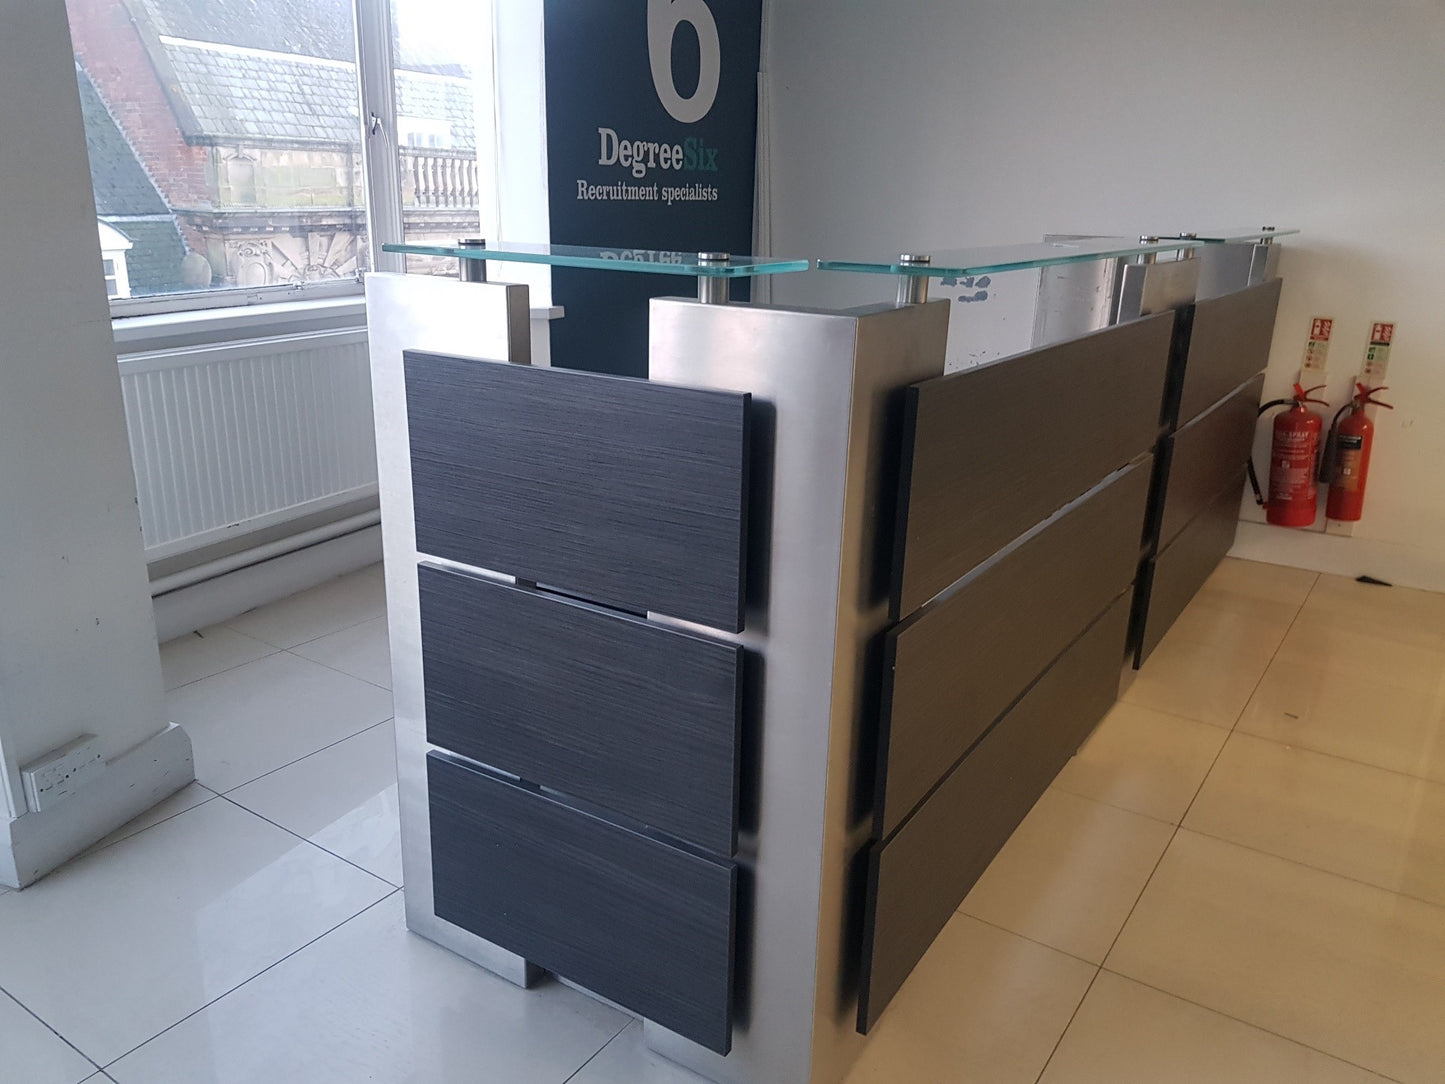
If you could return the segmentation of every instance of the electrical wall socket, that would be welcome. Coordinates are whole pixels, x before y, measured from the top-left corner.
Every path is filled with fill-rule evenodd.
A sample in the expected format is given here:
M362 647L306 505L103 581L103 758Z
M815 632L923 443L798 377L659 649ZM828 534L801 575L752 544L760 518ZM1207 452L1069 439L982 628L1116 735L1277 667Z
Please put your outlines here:
M99 747L99 738L87 733L48 753L21 769L22 782L28 809L33 812L41 812L54 806L90 783L105 770L106 763Z

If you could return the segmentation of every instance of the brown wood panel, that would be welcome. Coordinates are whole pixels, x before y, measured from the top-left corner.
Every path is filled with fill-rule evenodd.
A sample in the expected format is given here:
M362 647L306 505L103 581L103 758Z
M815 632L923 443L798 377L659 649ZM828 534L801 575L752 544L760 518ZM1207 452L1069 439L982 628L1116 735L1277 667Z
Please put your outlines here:
M695 855L580 812L547 795L434 752L427 757L435 914L723 1055L731 1045L736 869L733 864Z
M1251 454L1264 378L1262 374L1244 384L1208 411L1192 420L1171 438L1159 546L1167 546L1187 523L1216 500L1225 488L1234 484Z
M1223 491L1191 521L1157 557L1146 563L1137 587L1135 642L1137 646L1136 665L1141 665L1232 547L1237 529L1244 477L1242 471L1227 483Z
M889 840L874 845L869 857L858 1031L867 1033L1003 844L1116 699L1130 607L1125 593L1052 665Z
M750 396L558 369L536 368L407 351L404 356L417 542L422 553L512 575L623 610L657 612L734 632L742 629Z
M945 597L936 600L886 634L884 684L875 804L875 833L880 839L893 831L1001 713L1113 598L1128 587L1137 570L1152 461L1147 457L1126 470Z
M1174 315L1171 311L914 385L906 391L905 427L892 598L893 618L909 614L1013 539L1097 484L1100 479L1152 448L1159 434Z
M1276 280L1199 302L1194 306L1187 355L1182 376L1177 420L1181 427L1267 366L1281 287L1281 280Z
M739 733L743 656L741 645L709 639L548 594L425 564L418 568L427 737L431 743L571 797L589 802L716 853L730 856L735 848Z

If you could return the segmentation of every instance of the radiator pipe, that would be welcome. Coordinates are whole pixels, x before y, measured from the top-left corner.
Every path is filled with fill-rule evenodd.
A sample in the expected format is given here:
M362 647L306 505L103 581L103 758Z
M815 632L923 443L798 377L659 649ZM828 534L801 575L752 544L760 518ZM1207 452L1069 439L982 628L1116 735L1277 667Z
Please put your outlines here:
M232 554L150 581L150 593L153 598L274 558L380 524L380 509L355 515L281 539Z

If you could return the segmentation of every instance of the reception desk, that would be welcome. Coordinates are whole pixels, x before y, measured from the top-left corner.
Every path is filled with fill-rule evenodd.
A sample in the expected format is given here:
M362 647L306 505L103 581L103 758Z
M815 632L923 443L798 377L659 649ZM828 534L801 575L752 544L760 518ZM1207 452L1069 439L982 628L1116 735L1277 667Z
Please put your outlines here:
M1242 476L1273 308L1226 294L1215 313L1195 303L1194 239L1158 274L1176 285L1139 293L1103 326L988 365L944 376L949 302L925 300L928 271L902 275L899 302L837 312L726 304L725 285L651 302L648 381L529 366L524 286L377 273L368 284L409 927L524 987L550 973L639 1015L650 1047L716 1081L834 1081L843 1077L907 976L1020 820L1115 700L1122 667L1159 636L1222 552L1226 483ZM706 279L794 266L763 260L681 267ZM1190 329L1249 340L1247 357ZM1219 373L1203 356L1239 359ZM1096 240L1079 252L1114 253Z

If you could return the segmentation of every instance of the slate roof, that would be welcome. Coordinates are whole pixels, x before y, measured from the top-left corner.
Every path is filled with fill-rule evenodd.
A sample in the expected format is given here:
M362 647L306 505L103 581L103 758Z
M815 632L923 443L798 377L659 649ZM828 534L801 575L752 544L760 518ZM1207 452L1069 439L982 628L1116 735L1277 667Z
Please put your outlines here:
M134 243L125 258L132 294L136 296L179 288L181 262L187 250L177 226L161 196L125 136L113 120L84 67L76 66L88 148L97 215Z
M183 115L179 122L188 139L202 143L235 142L279 142L293 144L355 145L360 139L355 67L298 55L247 53L167 41L159 45L174 76L173 85L195 122ZM450 125L453 147L472 149L475 143L474 100L471 85L465 80L400 70L396 72L398 111L402 115L442 121Z
M125 218L107 218L106 222L133 242L133 247L125 256L132 297L185 289L181 279L181 262L188 252L173 218L166 217L153 220L137 220Z
M113 120L87 72L77 64L77 74L95 196L97 215L141 215L169 213L169 209L124 135Z
M218 42L249 48L346 61L354 60L354 37L351 0L129 0L135 16L147 19L156 34L198 41Z

